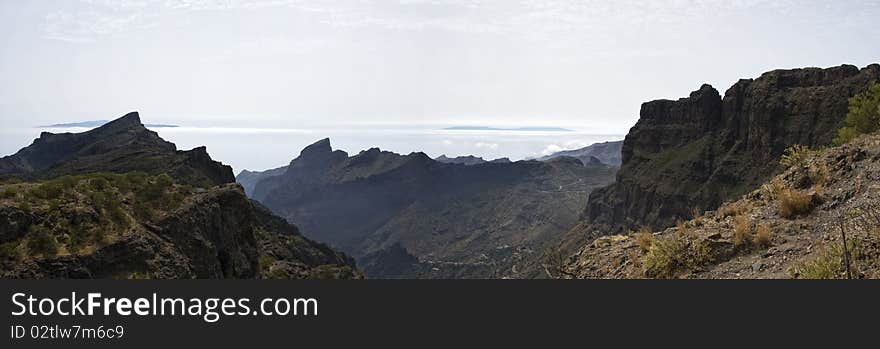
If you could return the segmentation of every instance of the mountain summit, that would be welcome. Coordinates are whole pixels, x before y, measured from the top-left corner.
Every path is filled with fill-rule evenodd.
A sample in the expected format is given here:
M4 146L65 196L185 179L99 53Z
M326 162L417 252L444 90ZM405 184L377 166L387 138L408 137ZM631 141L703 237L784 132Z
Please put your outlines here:
M29 146L22 149L13 155L0 158L0 179L15 176L32 179L46 179L74 173L105 172L123 173L133 171L140 171L151 174L168 173L182 182L197 186L208 186L235 182L231 167L212 160L203 146L187 151L179 151L173 143L164 140L143 125L137 112L132 112L99 127L82 133L63 133L57 134L44 132Z

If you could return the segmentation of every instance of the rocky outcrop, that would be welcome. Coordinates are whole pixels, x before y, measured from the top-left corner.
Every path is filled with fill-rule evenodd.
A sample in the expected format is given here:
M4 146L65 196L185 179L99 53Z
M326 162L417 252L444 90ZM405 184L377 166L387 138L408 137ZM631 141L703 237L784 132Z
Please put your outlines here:
M594 159L601 163L617 166L621 165L621 150L623 141L610 141L606 142L593 144L583 148L572 150L565 150L541 157L536 159L540 161L545 161L564 156L573 157L578 159L585 164L595 163Z
M726 200L737 197L755 188L779 171L777 159L790 145L823 146L831 142L847 112L848 98L866 89L870 82L880 79L880 65L874 64L861 69L847 65L825 69L813 68L771 71L756 79L740 80L721 97L717 90L706 84L688 97L676 101L658 100L642 104L639 120L625 138L622 149L622 166L613 185L593 191L585 213L585 229L605 233L646 226L661 228L692 216L692 212L713 209Z
M841 146L800 155L804 158L754 190L713 210L670 228L636 234L622 234L599 237L584 245L565 264L559 275L565 278L704 278L712 279L847 278L842 232L845 232L850 261L850 278L880 278L880 189L876 182L880 177L880 134L861 137ZM791 211L794 204L800 206L796 212Z
M102 172L124 173L134 171L140 171L150 174L168 173L181 182L203 187L235 182L231 167L212 160L203 146L189 151L178 151L175 145L160 138L157 133L149 130L142 124L138 112L133 112L92 130L81 133L68 133L56 134L44 132L32 144L13 155L0 158L0 179L14 177L29 179L46 179L71 174Z
M532 277L538 274L538 263L530 263L539 257L542 246L557 237L576 221L590 189L610 183L616 168L599 164L586 167L574 158L561 158L551 162L523 161L512 163L484 163L469 165L438 162L421 153L402 155L373 148L350 157L344 152L330 149L328 140L322 140L304 149L290 164L284 174L263 179L255 187L253 196L277 214L298 225L308 237L331 244L356 257L370 277Z
M193 278L256 278L277 276L279 268L285 268L284 278L309 278L316 267L340 271L350 277L355 277L354 262L348 257L332 250L325 245L303 238L295 227L268 212L265 208L245 197L240 186L230 184L216 187L193 196L185 205L156 221L138 221L120 236L92 251L47 258L25 258L21 260L3 260L2 276L8 278L119 278L142 277L166 279ZM32 225L43 222L53 212L26 212L33 220L15 220L25 233ZM16 209L0 206L0 211L7 212ZM266 265L261 265L261 260L268 261Z

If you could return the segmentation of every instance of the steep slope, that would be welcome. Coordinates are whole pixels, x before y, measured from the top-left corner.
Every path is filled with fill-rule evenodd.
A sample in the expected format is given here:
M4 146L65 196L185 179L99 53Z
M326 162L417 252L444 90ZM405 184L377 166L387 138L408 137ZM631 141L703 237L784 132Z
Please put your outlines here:
M671 278L846 278L846 251L850 262L850 273L853 278L880 278L880 186L876 183L880 175L880 134L862 137L842 146L820 151L800 154L792 166L757 189L704 215L658 232L600 237L584 247L567 262L560 275L569 278L633 278L646 277ZM846 234L847 246L845 251L842 232Z
M538 158L539 161L545 161L564 156L573 157L578 159L585 164L594 163L593 157L603 164L621 166L621 152L623 141L609 141L611 142L596 143L580 149L562 151Z
M622 166L613 185L595 191L591 194L585 214L586 222L578 227L582 231L612 232L648 226L657 228L668 227L678 220L689 218L695 210L713 209L726 200L737 197L755 188L779 171L776 160L789 145L822 146L831 142L847 111L847 98L866 89L870 82L880 79L880 65L874 64L861 69L847 65L825 69L813 68L771 71L756 79L740 80L727 91L723 99L715 89L707 84L679 101L660 100L642 104L639 120L625 138L622 149Z
M17 166L6 173L11 177L0 185L0 276L10 278L342 278L359 277L352 259L323 245L304 238L296 228L246 196L240 186L229 182L230 168L214 161L205 153L178 152L175 147L144 128L137 118L130 114L100 128L80 134L44 135L31 146L4 160Z
M373 148L350 157L344 152L332 150L326 138L306 148L292 161L283 175L265 178L256 185L253 196L276 213L301 227L309 237L331 244L357 257L370 277L531 277L540 274L539 252L544 245L557 237L576 221L588 192L611 181L617 168L603 165L585 166L574 158L562 158L548 162L529 161L467 165L436 162L422 153L401 155Z
M33 179L45 179L70 174L97 172L122 172L139 171L152 174L167 173L182 182L202 187L235 182L231 167L212 161L204 146L187 151L178 151L175 145L162 139L154 132L144 127L137 112L133 112L88 132L55 134L44 131L32 144L13 155L0 158L0 179L14 177Z

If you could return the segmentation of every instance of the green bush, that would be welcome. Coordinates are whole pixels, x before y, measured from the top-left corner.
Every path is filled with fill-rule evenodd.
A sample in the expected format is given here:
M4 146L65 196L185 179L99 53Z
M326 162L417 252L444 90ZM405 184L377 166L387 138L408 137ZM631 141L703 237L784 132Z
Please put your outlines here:
M795 144L785 149L784 153L780 160L780 164L787 168L794 166L801 166L805 165L807 160L811 153L810 149L804 145Z
M94 178L89 181L90 185L93 190L102 191L106 189L110 186L110 184L108 180L102 177L97 177L99 178Z
M1 244L0 245L0 259L6 259L21 260L21 255L19 252L18 247L19 241L13 241Z
M55 199L59 198L64 191L63 184L56 182L45 182L47 183L42 183L30 189L30 193L35 197L40 199L47 200Z
M838 135L833 142L837 145L841 145L862 134L871 133L880 130L880 83L871 83L871 85L868 90L853 97L849 101L849 110L844 123L845 126L838 131Z
M7 188L6 188L0 192L0 198L7 199L15 197L17 194L15 188L9 187Z
M789 270L792 277L797 277L805 279L836 279L845 278L845 274L844 251L842 243L835 243L820 250L815 258L811 260L798 262L793 268ZM861 240L852 240L847 243L848 250L853 261L859 258L861 244Z
M27 247L31 254L47 256L48 257L55 256L58 251L58 242L47 228L37 225L32 225L27 236L28 238Z

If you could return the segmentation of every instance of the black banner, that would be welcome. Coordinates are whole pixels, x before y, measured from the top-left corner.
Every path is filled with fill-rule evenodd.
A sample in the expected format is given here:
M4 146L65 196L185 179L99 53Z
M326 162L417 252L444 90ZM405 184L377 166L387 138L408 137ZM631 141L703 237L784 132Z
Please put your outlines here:
M4 298L2 304L6 347L182 347L250 347L256 345L281 345L285 347L396 344L411 347L442 344L468 347L474 344L540 344L587 343L648 344L677 339L690 341L702 337L739 341L755 336L777 336L781 343L803 340L813 343L821 338L847 340L873 334L880 303L880 282L711 281L487 280L254 281L174 280L160 281L52 280L1 281ZM177 305L172 316L170 306L179 299L187 304L186 315ZM164 316L159 313L162 299L167 299ZM97 305L89 316L89 301ZM231 315L222 314L224 302Z

